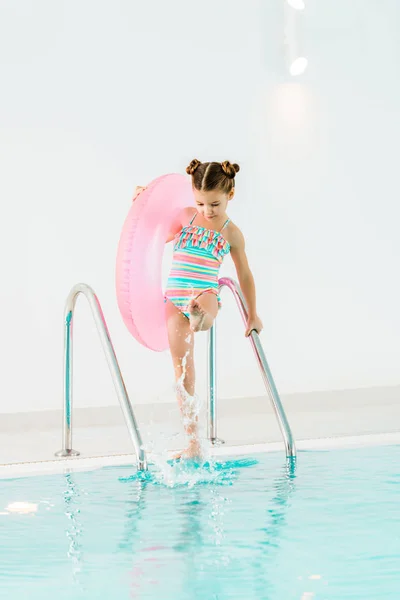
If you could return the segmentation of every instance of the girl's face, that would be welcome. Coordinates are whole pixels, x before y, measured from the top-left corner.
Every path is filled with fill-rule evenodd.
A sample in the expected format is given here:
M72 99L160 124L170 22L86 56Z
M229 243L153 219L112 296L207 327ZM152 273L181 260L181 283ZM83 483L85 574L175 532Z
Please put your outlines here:
M218 190L205 192L194 189L194 196L197 210L205 220L210 221L217 220L225 215L228 201L232 199L234 194L234 189L228 195Z

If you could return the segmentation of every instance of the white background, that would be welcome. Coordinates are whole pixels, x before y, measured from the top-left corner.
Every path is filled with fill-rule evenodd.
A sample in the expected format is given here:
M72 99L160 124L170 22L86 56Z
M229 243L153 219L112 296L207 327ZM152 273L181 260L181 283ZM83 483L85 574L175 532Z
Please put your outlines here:
M283 57L283 0L203 0L195 3L184 0L80 0L0 0L0 52L1 348L0 412L41 410L61 407L64 302L72 285L81 281L92 285L100 299L133 402L167 401L173 398L173 379L169 353L155 354L139 346L125 328L117 308L114 283L114 265L119 235L136 186L167 172L183 172L191 159L236 161L241 167L230 215L245 233L249 257L257 283L259 312L265 324L263 342L279 391L292 392L398 384L400 363L399 206L398 143L400 132L400 4L395 0L308 0L300 28L310 68L297 80L287 78ZM233 301L226 291L219 326L219 392L224 397L260 395L264 390ZM106 406L117 402L85 299L79 299L75 325L75 401L77 406ZM199 392L205 393L205 335L197 339ZM222 272L233 275L233 268L229 259Z

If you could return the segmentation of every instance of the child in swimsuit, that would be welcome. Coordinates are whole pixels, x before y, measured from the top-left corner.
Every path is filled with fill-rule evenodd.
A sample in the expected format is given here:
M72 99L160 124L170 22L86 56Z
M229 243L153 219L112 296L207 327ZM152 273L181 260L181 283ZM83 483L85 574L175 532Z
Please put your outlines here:
M254 279L247 261L244 238L240 230L226 215L227 203L233 198L235 189L235 177L240 168L237 164L212 162L202 163L195 158L185 170L191 176L196 208L190 207L183 209L176 224L167 241L174 240L173 262L165 293L168 334L178 393L178 401L182 412L185 430L189 438L189 448L175 457L197 458L202 454L198 432L198 405L195 395L194 332L210 330L219 309L218 282L219 270L225 256L230 253L235 265L240 286L246 301L248 310L248 319L245 335L249 336L252 330L260 332L263 326L257 314ZM145 188L137 186L135 197Z

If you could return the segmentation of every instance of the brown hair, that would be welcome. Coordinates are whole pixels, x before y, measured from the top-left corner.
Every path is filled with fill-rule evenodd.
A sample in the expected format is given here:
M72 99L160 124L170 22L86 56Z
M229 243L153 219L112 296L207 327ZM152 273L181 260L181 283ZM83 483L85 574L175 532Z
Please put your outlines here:
M208 162L202 163L198 160L194 158L186 169L187 174L192 176L193 187L197 190L206 191L219 190L225 194L229 194L235 186L235 175L241 169L237 163L231 164L228 160L221 163L217 162Z

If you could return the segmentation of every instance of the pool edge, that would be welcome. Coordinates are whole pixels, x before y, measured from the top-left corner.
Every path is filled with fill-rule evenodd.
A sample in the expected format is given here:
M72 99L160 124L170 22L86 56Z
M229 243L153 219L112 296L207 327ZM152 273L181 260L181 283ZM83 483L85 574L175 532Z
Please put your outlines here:
M108 466L127 465L131 464L136 466L136 459L134 454L120 454L116 455L106 455L87 458L81 457L31 462L24 462L4 464L0 464L0 479L22 477L32 475L64 473L86 470L92 470ZM298 451L313 450L327 450L341 448L351 448L367 446L396 445L400 443L400 432L335 437L307 439L296 441ZM280 442L263 443L229 446L210 447L208 450L211 456L226 456L275 452L284 452L284 444ZM153 456L150 452L148 461L152 462Z

